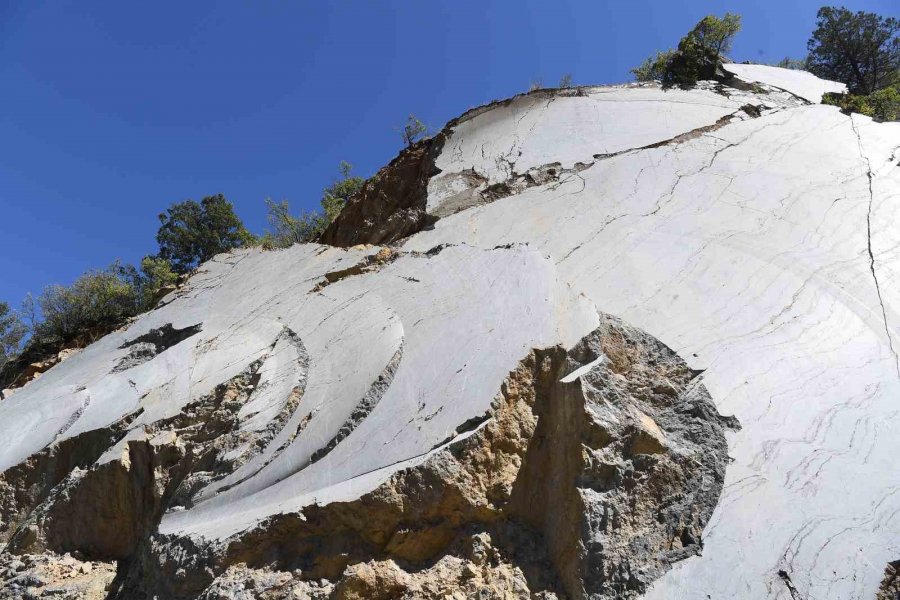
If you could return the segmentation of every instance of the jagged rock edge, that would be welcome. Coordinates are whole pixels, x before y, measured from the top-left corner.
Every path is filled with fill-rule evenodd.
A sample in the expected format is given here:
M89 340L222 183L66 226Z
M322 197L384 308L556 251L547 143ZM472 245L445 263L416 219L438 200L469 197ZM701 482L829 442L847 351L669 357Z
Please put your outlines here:
M654 392L660 398L683 396L687 413L712 427L716 441L705 450L712 453L714 479L707 482L701 505L689 504L690 525L673 522L682 539L672 551L635 553L623 578L590 566L598 550L586 550L578 533L563 535L555 517L535 515L533 494L544 486L550 494L557 482L543 483L531 467L548 440L551 446L579 436L560 435L558 418L547 412L564 403L561 396L542 397L541 386L553 386L576 394L587 407L583 380L562 384L559 379L593 355L583 343L568 353L561 348L533 351L509 374L488 415L456 430L453 438L427 452L417 465L395 471L385 483L354 501L307 506L299 513L286 513L267 518L254 529L217 542L184 536L156 534L148 540L121 579L117 598L139 598L159 594L174 598L196 597L228 570L237 566L303 572L298 582L327 579L337 586L344 585L356 565L399 565L400 573L412 573L435 566L452 545L462 543L460 536L485 535L513 566L522 560L533 584L560 597L634 598L674 563L700 551L700 531L712 512L723 482L728 449L721 431L738 426L732 418L719 417L695 373L663 344L607 315L603 326L629 331L629 340L639 339L652 350L674 358L673 384L665 376ZM622 443L633 452L665 452L656 442L647 445L640 424ZM611 347L610 369L627 369L635 351L626 347ZM572 519L590 518L574 488L573 507L566 515ZM603 443L595 424L582 432L593 443ZM515 558L515 546L538 548L534 556ZM575 563L559 554L580 552ZM503 540L511 534L518 542L508 547ZM538 432L552 427L553 437ZM546 547L541 539L558 539ZM651 568L634 568L646 560ZM532 446L539 435L545 441Z

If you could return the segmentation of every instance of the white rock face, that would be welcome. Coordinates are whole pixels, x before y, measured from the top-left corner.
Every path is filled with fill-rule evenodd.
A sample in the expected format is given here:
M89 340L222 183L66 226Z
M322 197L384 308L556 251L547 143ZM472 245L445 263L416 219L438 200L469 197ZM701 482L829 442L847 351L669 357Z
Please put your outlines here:
M430 212L437 212L448 199L460 193L460 186L451 184L473 170L483 178L485 185L495 184L508 180L513 173L525 173L546 164L559 163L560 168L572 168L576 163L590 161L594 154L610 154L663 141L689 130L704 126L737 111L739 106L720 95L709 92L662 91L657 88L632 87L628 88L597 88L585 91L584 95L543 97L538 95L519 96L506 103L459 123L434 165L443 172L429 180L427 203Z
M880 124L814 103L838 85L772 66L726 65L739 78L781 88L765 95L728 90L663 91L653 87L587 88L567 96L527 95L471 113L454 126L434 164L441 171L429 181L426 211L440 218L433 227L403 240L390 264L317 287L324 277L372 258L379 248L341 249L307 244L278 252L241 251L209 261L183 290L125 330L111 334L0 402L0 472L45 448L128 417L128 439L135 439L259 361L258 378L238 416L245 441L272 431L262 448L234 445L232 457L245 457L233 471L199 489L193 505L162 516L160 534L218 541L251 529L266 517L356 498L471 432L463 425L485 414L507 375L532 348L570 347L598 326L598 310L617 316L657 337L697 369L721 413L736 416L743 429L728 436L730 463L722 496L705 531L703 554L680 562L652 586L647 598L873 598L887 562L900 556L900 411L900 313L900 124ZM199 325L199 331L135 366L115 372L131 350L123 344L169 324L177 330ZM517 183L495 198L482 192L509 181ZM101 457L100 463L121 453L124 441Z
M741 80L752 83L760 83L770 85L782 89L813 103L820 102L824 93L847 93L846 85L839 83L820 79L808 72L765 65L751 64L728 63L723 66L725 70L735 75Z

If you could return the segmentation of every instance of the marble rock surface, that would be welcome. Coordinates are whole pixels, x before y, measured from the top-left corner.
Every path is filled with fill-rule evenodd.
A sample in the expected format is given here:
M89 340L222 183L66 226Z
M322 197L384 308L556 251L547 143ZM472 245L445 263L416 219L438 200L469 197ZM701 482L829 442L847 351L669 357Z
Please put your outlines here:
M66 360L0 402L0 539L8 556L73 552L119 569L109 597L238 598L441 598L485 588L496 598L766 598L787 600L874 599L890 562L900 559L900 312L900 123L880 123L818 104L823 93L841 88L800 71L729 63L727 69L750 86L703 82L694 90L663 90L652 84L541 90L472 110L442 131L420 204L429 226L382 246L299 245L280 251L242 250L211 259L157 308Z

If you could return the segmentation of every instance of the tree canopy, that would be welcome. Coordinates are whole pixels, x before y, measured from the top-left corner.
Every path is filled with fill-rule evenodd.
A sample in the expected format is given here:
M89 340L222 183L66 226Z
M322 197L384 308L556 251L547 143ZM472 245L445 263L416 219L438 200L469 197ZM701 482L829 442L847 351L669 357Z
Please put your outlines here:
M810 71L820 77L845 83L852 94L868 94L900 82L900 20L862 11L854 13L845 8L823 7L818 11L816 28L808 42Z
M688 34L681 39L676 50L660 51L630 71L638 81L660 80L666 86L678 85L683 86L693 86L699 79L712 77L724 53L730 50L734 37L741 27L741 19L739 15L727 12L722 18L709 15L700 20Z
M668 63L662 79L664 85L692 86L700 79L712 78L721 59L722 54L729 51L734 37L741 27L740 16L732 13L727 13L721 19L713 15L706 16L680 41L677 50L672 56Z
M156 238L159 245L159 257L170 262L174 270L180 273L185 273L217 254L251 243L254 238L245 228L242 222L234 212L233 207L221 193L217 195L204 197L199 203L193 200L173 204L165 213L158 215L161 224Z

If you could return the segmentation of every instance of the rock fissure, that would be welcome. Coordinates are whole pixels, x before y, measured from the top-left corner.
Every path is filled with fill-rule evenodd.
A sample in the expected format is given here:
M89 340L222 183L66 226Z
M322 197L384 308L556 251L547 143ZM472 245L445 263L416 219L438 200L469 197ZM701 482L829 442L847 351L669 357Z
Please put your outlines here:
M852 129L857 139L860 156L866 163L866 174L869 198L866 216L866 237L867 243L866 248L869 261L869 269L871 273L880 307L882 320L887 338L888 346L894 358L895 366L898 378L900 378L900 357L893 344L893 338L888 321L887 314L878 277L876 271L875 258L872 247L872 229L871 220L874 201L873 180L873 174L870 160L863 150L861 137L852 115L849 116Z
M579 173L593 166L599 161L667 146L675 146L717 130L733 122L742 112L749 118L758 118L761 114L761 106L746 104L736 111L719 119L715 123L690 130L667 139L642 146L610 153L593 155L593 160L577 162L571 167L564 167L557 161L533 167L524 173L515 172L515 162L511 162L505 157L499 157L508 167L506 180L489 185L489 180L472 168L465 169L457 175L466 185L466 190L459 192L452 198L443 201L432 213L436 218L443 218L470 208L490 203L500 199L519 194L531 188L545 186L552 190L569 181L568 177L577 177L584 183Z
M792 581L791 576L784 570L779 570L778 575L784 583L792 599L793 600L805 600L797 588Z
M526 189L559 181L561 176L571 174L577 176L578 172L591 166L593 162L577 162L573 167L564 169L558 164L550 163L533 168L521 174L516 172L513 158L522 142L516 138L507 152L495 157L499 168L508 175L504 181L491 184L473 168L466 168L455 175L469 192L457 194L458 199L445 202L432 213L427 210L428 182L442 172L434 163L456 127L492 108L509 105L521 96L547 96L550 102L558 96L583 96L588 88L538 90L471 110L451 121L436 135L406 148L390 163L369 180L322 235L318 242L341 247L348 247L363 244L386 245L430 227L439 219L472 207L516 194ZM763 107L748 103L733 113L712 124L646 146L603 155L595 155L595 160L683 142L723 126L742 112L752 118L759 115ZM519 119L527 116L530 108Z

